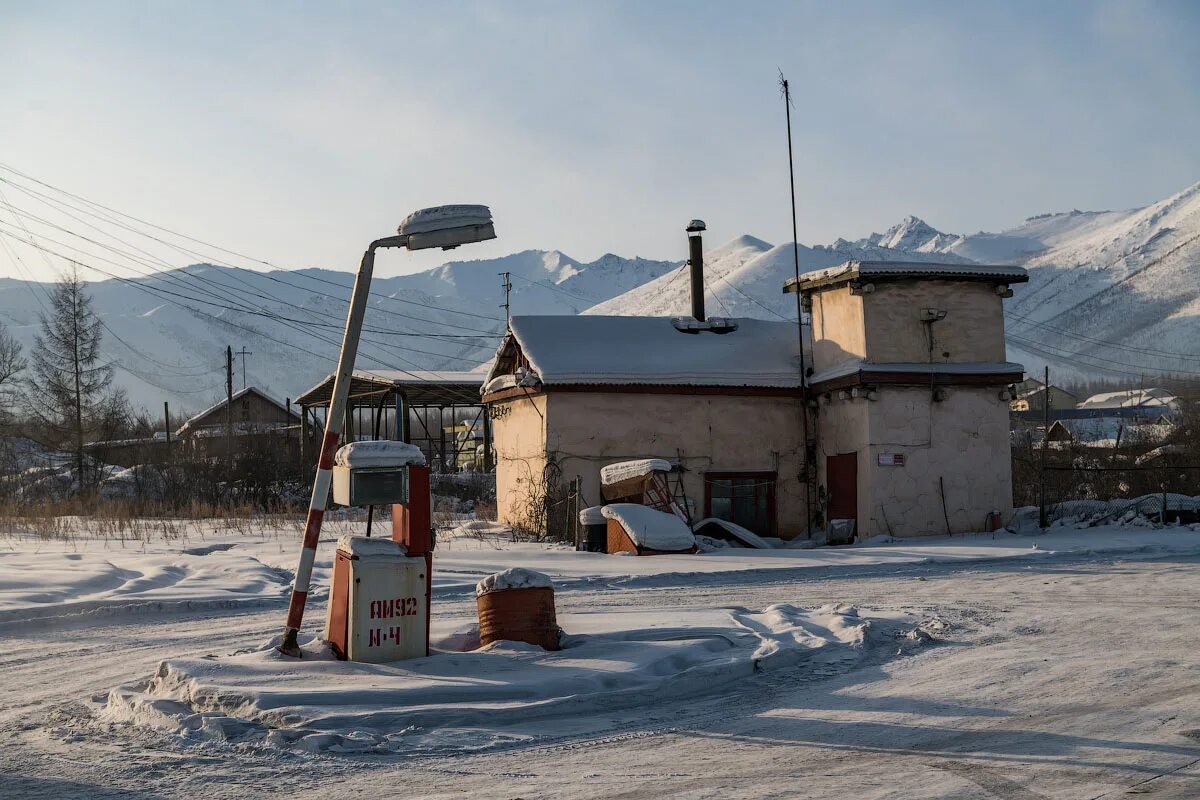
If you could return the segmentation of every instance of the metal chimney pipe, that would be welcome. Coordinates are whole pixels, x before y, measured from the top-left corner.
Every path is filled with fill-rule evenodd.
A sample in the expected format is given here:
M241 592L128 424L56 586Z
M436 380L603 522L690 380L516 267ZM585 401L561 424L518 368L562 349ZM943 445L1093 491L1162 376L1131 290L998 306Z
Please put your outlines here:
M707 227L702 220L694 219L688 225L686 229L689 241L689 257L688 261L690 268L692 311L692 315L696 320L701 322L705 321L703 265L703 256L702 233Z

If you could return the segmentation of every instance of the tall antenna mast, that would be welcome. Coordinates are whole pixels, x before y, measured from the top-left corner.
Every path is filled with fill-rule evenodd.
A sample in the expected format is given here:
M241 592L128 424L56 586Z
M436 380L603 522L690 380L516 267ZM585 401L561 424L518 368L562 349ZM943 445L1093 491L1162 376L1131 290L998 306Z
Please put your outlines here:
M804 351L803 314L801 294L798 290L795 294L799 345L801 382L803 396L800 404L803 436L803 478L807 519L810 529L808 534L811 538L811 521L813 517L810 503L811 499L812 458L816 453L810 442L810 438L807 402L807 368ZM793 249L794 275L798 283L800 275L798 247L797 217L792 136L790 114L792 105L789 82L779 69L779 87L784 100L786 124L789 174L789 185L791 201L791 218L793 234Z

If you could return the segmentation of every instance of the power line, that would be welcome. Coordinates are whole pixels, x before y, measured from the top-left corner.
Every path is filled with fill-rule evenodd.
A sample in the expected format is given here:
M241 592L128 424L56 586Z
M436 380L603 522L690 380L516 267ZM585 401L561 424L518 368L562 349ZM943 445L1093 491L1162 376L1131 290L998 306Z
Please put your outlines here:
M224 293L235 289L225 284L193 273L186 268L177 269L167 262L109 233L101 231L83 220L79 220L68 213L71 218L141 253L145 254L145 258L133 255L116 247L97 241L17 207L6 201L2 204L7 206L14 217L18 214L102 248L116 255L121 256L151 269L154 275L170 279L182 284L181 276L193 279L193 281L220 288L221 293L201 289L204 293L218 299L230 300ZM494 331L471 328L456 324L423 318L384 309L376 308L377 312L425 323L444 326L452 329L469 331L485 335L498 334ZM251 290L251 294L258 298L294 308L310 316L317 317L316 313L307 308L283 299L262 294L236 274L229 275ZM310 292L344 303L350 303L347 299L296 286L264 273L255 273L272 280L302 291ZM62 246L73 247L69 243L62 242L43 235L42 237ZM100 257L109 263L139 272L126 265ZM155 270L153 263L146 262L147 257L168 271ZM450 334L414 334L433 338ZM393 333L380 329L363 328L374 332ZM229 270L246 271L229 265ZM28 230L22 223L22 228L30 235Z
M1134 376L1151 373L1164 377L1171 377L1175 375L1200 376L1200 372L1183 370L1169 371L1147 370L1141 365L1127 363L1081 353L1070 351L1055 345L1049 345L1012 334L1007 334L1005 339L1011 339L1032 349L1042 351L1043 355L1048 353L1051 357L1060 358L1070 361L1074 358L1085 359L1102 362L1097 364L1084 361L1076 362L1078 366L1105 369L1114 372ZM1138 371L1132 372L1116 368L1121 366L1128 367Z
M238 329L272 342L336 363L336 358L322 355L302 346L272 336L262 331L246 327L227 319L222 318L162 295L166 294L212 305L216 305L158 287L150 286L110 272L83 261L77 260L75 262L89 269L128 285L218 323ZM287 320L264 313L264 316L334 347L338 346L338 342L331 340L305 328L296 328ZM426 378L382 360L365 352L365 357L386 368L396 370L419 380L429 382ZM8 237L32 247L43 249L62 258L68 258L60 253L43 247L33 242L21 239L13 234L0 231L0 236ZM375 343L389 349L406 349L384 343ZM244 310L234 308L224 307L228 310Z
M212 249L281 271L340 288L347 288L338 283L302 272L291 272L263 259L259 259L201 240L111 208L47 183L0 162L0 168L19 176L24 179L81 202L93 208L99 208L137 223ZM44 201L71 208L150 239L180 252L208 260L213 260L209 254L189 249L167 241L104 215L55 199L0 176L1 181L29 195L39 197ZM371 293L378 299L419 306L450 313L499 322L498 318L383 294ZM271 280L305 291L313 291L295 285L267 273L258 273ZM340 297L317 292L324 296L343 301ZM247 270L228 264L222 264L232 269ZM432 320L416 319L437 324L447 324Z
M1070 338L1110 347L1135 353L1175 358L1183 360L1200 361L1200 356L1196 355L1128 345L1097 338L1091 337L1043 322L1009 311L1008 315L1020 320L1026 324L1054 331Z
M237 301L201 287L195 289L217 299L210 300L157 286L155 291L194 302L229 311L235 311L274 320L285 326L309 335L313 335L306 326L313 326L341 331L342 327L338 324L309 320L300 320L282 315L259 306L236 305ZM367 341L389 350L411 352L465 363L478 364L477 359L401 346L365 337L362 341ZM83 261L45 247L35 242L5 234L29 246L47 252L74 263L80 263L106 276L138 287L137 282L104 270ZM119 266L125 265L91 254L95 258ZM70 246L49 237L41 237L59 245ZM155 272L148 275L141 273L144 277L160 277L164 274ZM365 329L375 333L380 329ZM0 226L8 225L0 220ZM212 283L201 278L203 283Z

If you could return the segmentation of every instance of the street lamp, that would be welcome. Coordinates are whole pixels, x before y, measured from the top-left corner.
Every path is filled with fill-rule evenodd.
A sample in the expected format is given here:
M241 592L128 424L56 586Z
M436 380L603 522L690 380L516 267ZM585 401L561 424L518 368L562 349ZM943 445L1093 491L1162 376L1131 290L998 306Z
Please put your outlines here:
M311 574L331 481L335 453L339 444L350 385L369 294L376 250L382 248L405 248L411 251L438 247L447 250L462 245L496 238L490 210L483 205L450 205L419 210L405 218L398 227L397 235L374 240L364 254L355 280L328 413L305 529L303 544L295 576L280 653L299 658L301 654L297 639L310 586Z

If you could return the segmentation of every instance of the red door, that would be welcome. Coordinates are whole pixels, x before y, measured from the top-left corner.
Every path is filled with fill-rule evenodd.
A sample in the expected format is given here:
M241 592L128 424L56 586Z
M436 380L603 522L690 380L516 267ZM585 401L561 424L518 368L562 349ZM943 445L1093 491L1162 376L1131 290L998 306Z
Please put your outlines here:
M856 521L856 531L858 518L857 495L857 453L850 453L831 456L827 456L826 472L829 496L828 507L828 519L852 519Z

